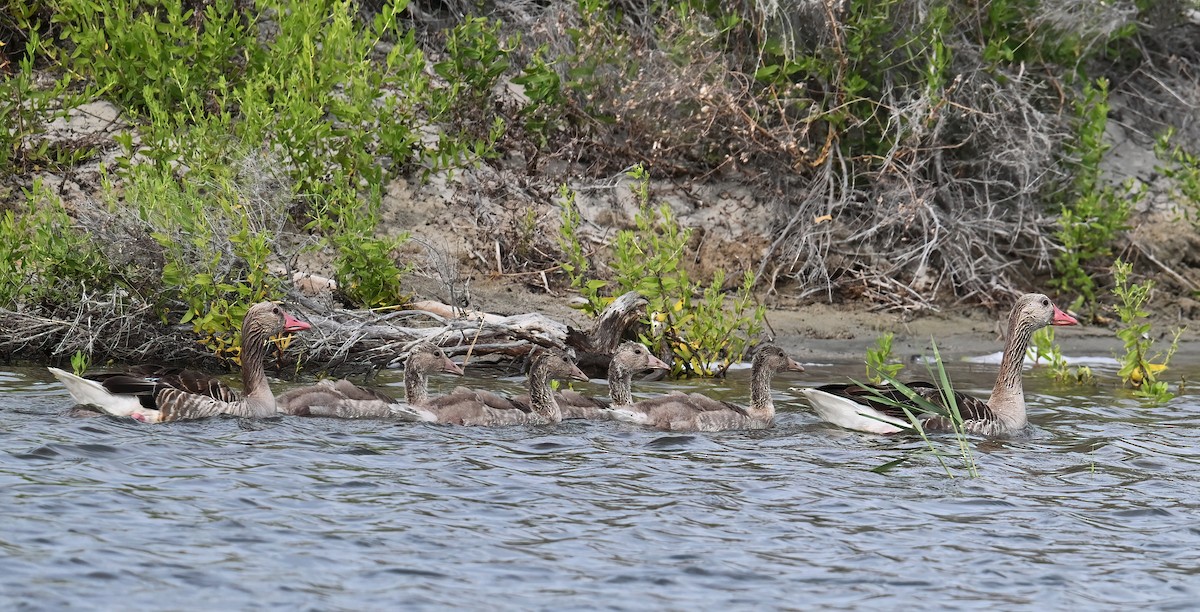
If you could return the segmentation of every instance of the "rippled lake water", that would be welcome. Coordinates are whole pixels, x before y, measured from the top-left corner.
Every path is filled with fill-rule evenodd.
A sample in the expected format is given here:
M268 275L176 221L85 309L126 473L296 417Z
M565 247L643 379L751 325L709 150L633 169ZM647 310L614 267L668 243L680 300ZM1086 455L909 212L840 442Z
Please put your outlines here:
M1113 387L1115 374L1103 371L1100 388L1063 388L1036 374L1026 376L1027 398L1036 434L1027 439L970 443L981 476L949 478L917 440L852 434L822 425L785 389L862 375L859 364L808 364L808 373L776 378L777 426L768 431L678 435L653 432L615 423L569 422L556 427L462 428L389 422L280 418L257 421L222 419L154 426L106 417L72 418L70 397L42 368L11 368L0 372L0 550L0 609L360 609L761 608L851 609L913 606L979 609L1192 608L1200 601L1200 400L1188 393L1152 409ZM995 366L954 365L950 371L960 389L987 394ZM743 399L747 381L743 370L727 381L694 385ZM871 469L907 455L913 457L883 475ZM666 384L640 384L637 393L663 392ZM938 438L936 444L953 454L953 438ZM512 379L493 382L506 391L520 388ZM398 386L398 375L387 374L379 382Z

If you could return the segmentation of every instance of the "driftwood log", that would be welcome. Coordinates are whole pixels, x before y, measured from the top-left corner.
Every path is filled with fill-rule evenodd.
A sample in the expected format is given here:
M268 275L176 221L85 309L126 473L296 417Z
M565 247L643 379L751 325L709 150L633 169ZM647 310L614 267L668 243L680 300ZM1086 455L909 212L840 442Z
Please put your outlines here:
M326 314L300 311L313 328L296 340L304 347L306 361L324 363L328 371L350 371L399 366L415 343L428 340L442 347L450 356L465 356L468 363L478 366L522 364L536 346L574 351L582 369L590 376L604 377L609 358L628 330L644 317L646 300L633 291L616 298L601 314L591 330L581 331L539 313L531 313L506 316L458 308L436 301L411 302L406 310L382 313L367 311L336 311Z
M471 366L519 367L536 346L574 351L590 376L604 377L610 354L628 332L644 315L646 301L634 292L615 299L586 333L538 313L507 316L457 309L438 302L416 302L399 311L340 310L323 307L299 296L286 307L313 327L295 337L267 360L278 374L314 370L335 376L400 366L415 342L431 340L452 356L463 356ZM152 363L203 368L227 367L199 342L190 325L164 325L152 306L115 292L81 300L71 311L48 316L0 308L0 359L63 364L78 350L90 355L92 362Z

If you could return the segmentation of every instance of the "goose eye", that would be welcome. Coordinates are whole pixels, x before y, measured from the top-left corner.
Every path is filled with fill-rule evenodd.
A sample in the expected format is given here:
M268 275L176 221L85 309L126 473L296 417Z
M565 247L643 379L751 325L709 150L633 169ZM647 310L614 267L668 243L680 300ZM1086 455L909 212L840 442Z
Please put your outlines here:
M1043 306L1050 306L1050 301L1047 299L1043 299L1043 303L1042 301Z
M277 315L280 314L280 310L278 306L274 307L273 306L272 312Z

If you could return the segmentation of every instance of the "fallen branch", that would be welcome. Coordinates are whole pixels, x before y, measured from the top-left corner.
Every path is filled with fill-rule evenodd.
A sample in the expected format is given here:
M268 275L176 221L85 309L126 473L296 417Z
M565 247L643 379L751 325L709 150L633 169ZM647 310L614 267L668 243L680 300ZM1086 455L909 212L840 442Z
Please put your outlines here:
M402 311L372 311L311 308L315 304L308 300L288 308L311 324L311 330L295 336L285 349L273 352L278 373L301 370L340 374L397 366L415 343L428 340L441 346L454 356L471 353L472 359L494 363L519 361L537 346L574 350L589 363L607 368L607 357L641 316L646 301L633 293L614 300L587 334L536 312L506 316L476 311L460 313L440 302L417 302ZM104 295L86 297L69 311L39 314L0 308L0 325L7 333L0 335L0 357L62 364L78 350L88 354L94 362L150 363L207 368L228 367L197 341L191 326L163 324L154 307L116 289Z

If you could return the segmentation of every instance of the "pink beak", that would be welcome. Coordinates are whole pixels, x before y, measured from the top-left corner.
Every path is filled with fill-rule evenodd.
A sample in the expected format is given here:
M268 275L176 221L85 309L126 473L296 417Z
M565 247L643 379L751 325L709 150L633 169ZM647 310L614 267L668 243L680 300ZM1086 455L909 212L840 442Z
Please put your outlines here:
M582 372L578 367L572 364L572 371L570 377L572 379L582 381L588 381L590 380L587 375Z
M656 369L671 370L670 366L660 359L650 354L648 362L646 366L647 369Z
M799 372L805 372L805 368L793 360L794 359L789 358L786 370L790 371Z
M444 359L442 372L459 376L464 376L464 371L460 366L447 357Z
M283 313L285 318L284 327L284 332L295 332L309 330L311 326L307 323L296 319L286 312Z
M1078 325L1078 322L1075 318L1059 309L1057 306L1053 306L1054 309L1051 324L1056 326L1069 325Z

